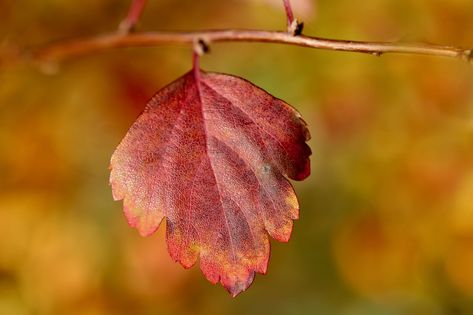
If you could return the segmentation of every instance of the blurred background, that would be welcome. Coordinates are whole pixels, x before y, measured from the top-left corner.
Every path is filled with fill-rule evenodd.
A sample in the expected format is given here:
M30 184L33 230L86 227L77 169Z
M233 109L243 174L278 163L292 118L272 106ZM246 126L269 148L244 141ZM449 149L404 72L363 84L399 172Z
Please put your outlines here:
M250 289L233 300L221 286L211 285L196 267L186 271L168 257L162 227L153 237L143 238L126 224L119 202L113 202L108 181L108 166L112 152L153 93L188 70L191 65L191 49L180 45L115 50L39 67L23 64L10 64L5 56L12 46L29 47L57 40L112 31L126 14L129 0L22 0L16 1L0 0L0 53L6 59L0 70L0 314L332 314L336 315L401 314L473 314L473 68L458 60L420 56L386 55L380 58L352 53L330 52L274 44L226 43L212 45L211 54L202 58L202 68L244 77L296 107L308 122L312 135L312 176L295 184L301 202L301 217L288 244L273 243L268 275L258 275ZM293 0L296 15L306 23L305 34L344 39L392 41L417 41L473 47L473 2L469 0L372 0L368 1L330 0ZM255 28L285 30L285 16L280 0L191 1L150 0L137 29L142 30L191 30L214 28Z

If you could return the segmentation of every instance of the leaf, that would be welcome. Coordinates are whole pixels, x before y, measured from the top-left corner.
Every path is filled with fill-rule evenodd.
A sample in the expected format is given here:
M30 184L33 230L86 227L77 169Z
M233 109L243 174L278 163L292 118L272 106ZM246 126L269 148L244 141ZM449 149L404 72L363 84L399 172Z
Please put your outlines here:
M189 268L200 258L200 268L211 283L220 282L234 296L243 291L252 283L255 273L266 273L270 250L268 234L279 241L285 242L289 240L294 219L298 218L299 205L294 190L285 176L299 181L310 174L310 149L305 142L310 137L305 123L295 109L244 79L228 75L193 70L189 72L161 90L150 100L144 111L130 129L112 156L110 181L115 201L123 199L125 215L130 225L146 236L155 232L163 218L166 218L166 235L169 253L174 260Z

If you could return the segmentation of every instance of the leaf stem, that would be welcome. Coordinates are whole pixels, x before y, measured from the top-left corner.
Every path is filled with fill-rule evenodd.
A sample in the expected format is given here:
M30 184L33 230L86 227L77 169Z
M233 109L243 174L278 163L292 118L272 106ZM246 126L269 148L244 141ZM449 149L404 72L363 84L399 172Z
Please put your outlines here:
M196 51L194 49L193 54L192 61L194 76L196 80L197 82L200 76L200 54Z
M416 54L448 57L455 58L471 62L473 56L472 50L458 47L436 45L421 43L371 42L339 40L307 36L294 36L286 32L254 30L209 30L207 31L185 32L154 32L127 34L112 33L86 38L61 41L33 49L16 57L21 58L28 58L34 62L51 61L56 61L116 48L129 47L154 46L165 44L193 44L203 39L207 44L221 42L253 42L276 43L328 50L365 53L377 56L387 53Z
M146 4L147 0L132 0L132 2L128 11L127 17L120 23L119 28L119 32L124 33L129 33L134 30L135 27L141 15Z
M286 11L287 21L288 28L291 26L294 20L294 16L292 8L290 1L291 0L283 0L285 11Z

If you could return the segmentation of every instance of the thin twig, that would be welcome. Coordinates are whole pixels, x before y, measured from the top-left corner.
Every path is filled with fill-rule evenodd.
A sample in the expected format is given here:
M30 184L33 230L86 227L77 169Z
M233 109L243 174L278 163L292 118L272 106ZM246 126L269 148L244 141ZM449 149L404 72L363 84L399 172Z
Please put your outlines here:
M58 61L82 55L90 54L108 49L124 47L153 46L165 44L192 44L200 39L209 44L220 42L256 42L277 43L329 50L366 53L378 56L387 53L418 54L456 58L468 61L472 60L472 50L456 47L418 43L370 42L338 40L306 36L294 36L286 32L251 30L210 30L208 31L186 32L156 32L125 34L112 33L87 38L67 40L49 44L29 51L25 56L33 61Z

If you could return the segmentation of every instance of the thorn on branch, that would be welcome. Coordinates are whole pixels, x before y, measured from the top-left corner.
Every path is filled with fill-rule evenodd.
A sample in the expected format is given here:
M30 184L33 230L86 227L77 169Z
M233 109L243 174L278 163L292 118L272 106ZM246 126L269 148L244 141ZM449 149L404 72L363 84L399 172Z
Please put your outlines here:
M208 42L205 40L201 38L197 38L194 42L193 47L194 52L198 55L201 56L205 54L210 52L210 48Z
M287 31L294 36L298 36L301 35L303 30L304 24L303 22L300 22L296 19L294 19L288 26L288 27Z
M460 54L460 59L464 60L469 63L472 63L473 61L473 50L469 49L465 50L463 50Z
M136 25L134 25L130 24L128 20L123 20L119 25L118 29L118 33L125 35L128 34L135 32L136 28Z

